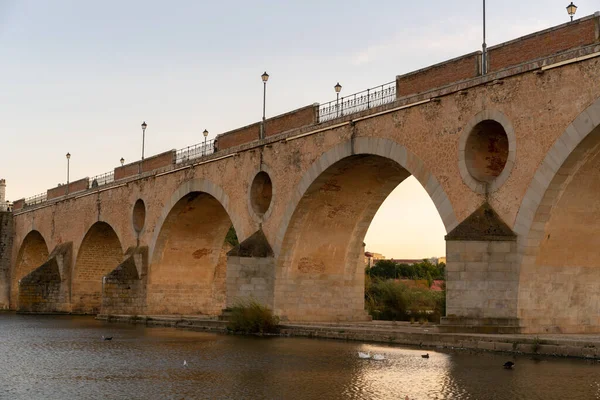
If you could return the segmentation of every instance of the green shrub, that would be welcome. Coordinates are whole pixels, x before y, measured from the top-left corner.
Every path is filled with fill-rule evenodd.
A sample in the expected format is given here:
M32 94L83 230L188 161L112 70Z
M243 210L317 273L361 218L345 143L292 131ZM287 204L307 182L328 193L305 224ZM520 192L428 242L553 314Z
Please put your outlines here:
M247 300L238 300L235 305L231 308L231 317L228 325L228 329L234 332L249 334L277 333L279 330L278 326L279 318L273 315L273 311L252 299Z
M366 277L365 284L365 302L366 308L373 319L386 320L426 321L439 322L441 316L445 315L445 291L439 292L432 291L425 288L417 287L410 287L401 282L390 280Z

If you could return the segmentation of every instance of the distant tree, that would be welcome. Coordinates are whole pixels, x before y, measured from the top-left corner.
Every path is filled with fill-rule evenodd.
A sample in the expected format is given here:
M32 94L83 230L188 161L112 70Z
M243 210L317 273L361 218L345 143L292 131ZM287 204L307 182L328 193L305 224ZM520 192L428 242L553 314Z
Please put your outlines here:
M233 226L234 225L232 225L227 233L225 240L225 242L230 244L230 245L234 247L238 245L239 241L235 230Z
M390 260L378 260L373 267L369 270L369 275L373 277L378 277L382 279L393 279L397 277L397 264Z

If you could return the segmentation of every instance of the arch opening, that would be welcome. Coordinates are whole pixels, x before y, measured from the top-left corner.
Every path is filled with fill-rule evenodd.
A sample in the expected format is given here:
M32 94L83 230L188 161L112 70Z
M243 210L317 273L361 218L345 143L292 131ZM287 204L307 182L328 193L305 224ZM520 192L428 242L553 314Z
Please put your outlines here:
M469 134L466 142L465 153L465 160L467 169L470 175L475 179L482 182L491 183L502 173L507 163L509 155L509 141L508 136L504 128L499 122L492 120L484 120L475 125Z
M564 161L550 182L535 213L529 230L523 238L524 248L520 273L518 313L529 332L577 333L600 332L600 263L596 252L600 245L600 203L598 199L600 184L600 126L596 126L578 145Z
M273 192L271 177L265 172L261 171L254 177L250 190L250 203L254 212L261 218L266 213L270 206Z
M111 226L104 222L96 222L87 232L80 246L74 268L71 295L72 311L76 313L93 314L99 313L101 305L102 287L102 278L116 268L123 259L123 251L119 238Z
M11 302L16 303L18 296L18 282L25 276L43 264L49 258L49 250L45 241L40 232L33 230L26 235L22 243L18 253L14 271L12 275L11 290Z
M286 290L281 296L276 290L275 312L292 320L354 320L369 319L365 310L364 294L365 272L364 239L371 222L379 208L392 191L411 174L394 160L376 155L361 154L347 157L333 164L320 174L310 185L294 211L284 237L278 262L277 275L279 280L285 284Z
M230 217L221 203L212 195L202 192L191 192L184 196L172 207L160 228L150 266L148 284L148 312L158 314L194 314L219 315L226 304L226 277L227 253L238 240Z
M133 225L135 232L139 234L142 230L145 224L146 213L146 209L144 201L142 199L138 199L135 203L132 214L132 219Z

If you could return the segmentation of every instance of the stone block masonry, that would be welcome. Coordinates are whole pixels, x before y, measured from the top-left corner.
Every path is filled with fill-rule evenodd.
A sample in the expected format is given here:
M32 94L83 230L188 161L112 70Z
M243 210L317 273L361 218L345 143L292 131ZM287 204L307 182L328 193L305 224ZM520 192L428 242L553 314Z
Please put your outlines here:
M13 240L13 216L11 212L0 212L0 309L9 309L10 289L10 277L11 255Z
M273 302L274 290L274 277L275 265L273 257L256 258L246 257L237 257L229 256L227 266L227 307L230 308L235 305L237 301L252 299L272 309L274 306Z
M67 313L71 311L70 298L70 292L72 249L72 243L68 242L60 245L51 253L47 261L41 266L24 277L19 282L18 307L17 311L25 313Z
M141 248L131 248L126 252L124 261L114 270L103 278L102 291L102 303L101 314L117 314L140 315L144 313L146 309L146 293L148 262L148 250L146 246Z

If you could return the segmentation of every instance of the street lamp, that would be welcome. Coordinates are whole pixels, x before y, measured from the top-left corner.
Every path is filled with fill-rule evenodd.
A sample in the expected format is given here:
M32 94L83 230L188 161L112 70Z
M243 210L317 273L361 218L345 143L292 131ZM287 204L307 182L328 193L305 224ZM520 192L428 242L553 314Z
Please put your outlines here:
M572 22L577 9L577 7L572 1L566 8Z
M147 127L147 125L144 120L144 122L141 125L141 126L143 133L142 151L142 154L141 159L144 160L144 156L145 138L145 131Z
M487 74L487 55L486 34L486 13L485 0L483 0L483 34L482 53L482 57L481 59L482 63L482 67L481 71L483 75Z
M67 177L66 190L66 194L70 193L69 192L69 182L70 164L70 159L71 155L69 152L66 154L67 164Z
M263 139L265 136L265 120L266 100L266 85L269 78L269 76L266 71L261 75L261 78L264 84L263 99L263 113L261 129L260 135L260 139Z
M125 159L122 157L120 160L121 166L123 166L124 165Z
M342 88L342 87L338 82L334 87L336 94L336 109L337 115L339 118L339 94Z
M142 150L142 154L140 163L138 165L138 173L141 174L142 170L142 165L144 158L145 137L145 131L147 127L147 125L145 121L141 124L141 126L143 133Z
M207 137L209 133L206 129L203 132L204 140L203 151L203 155L207 154L206 153L206 143Z

